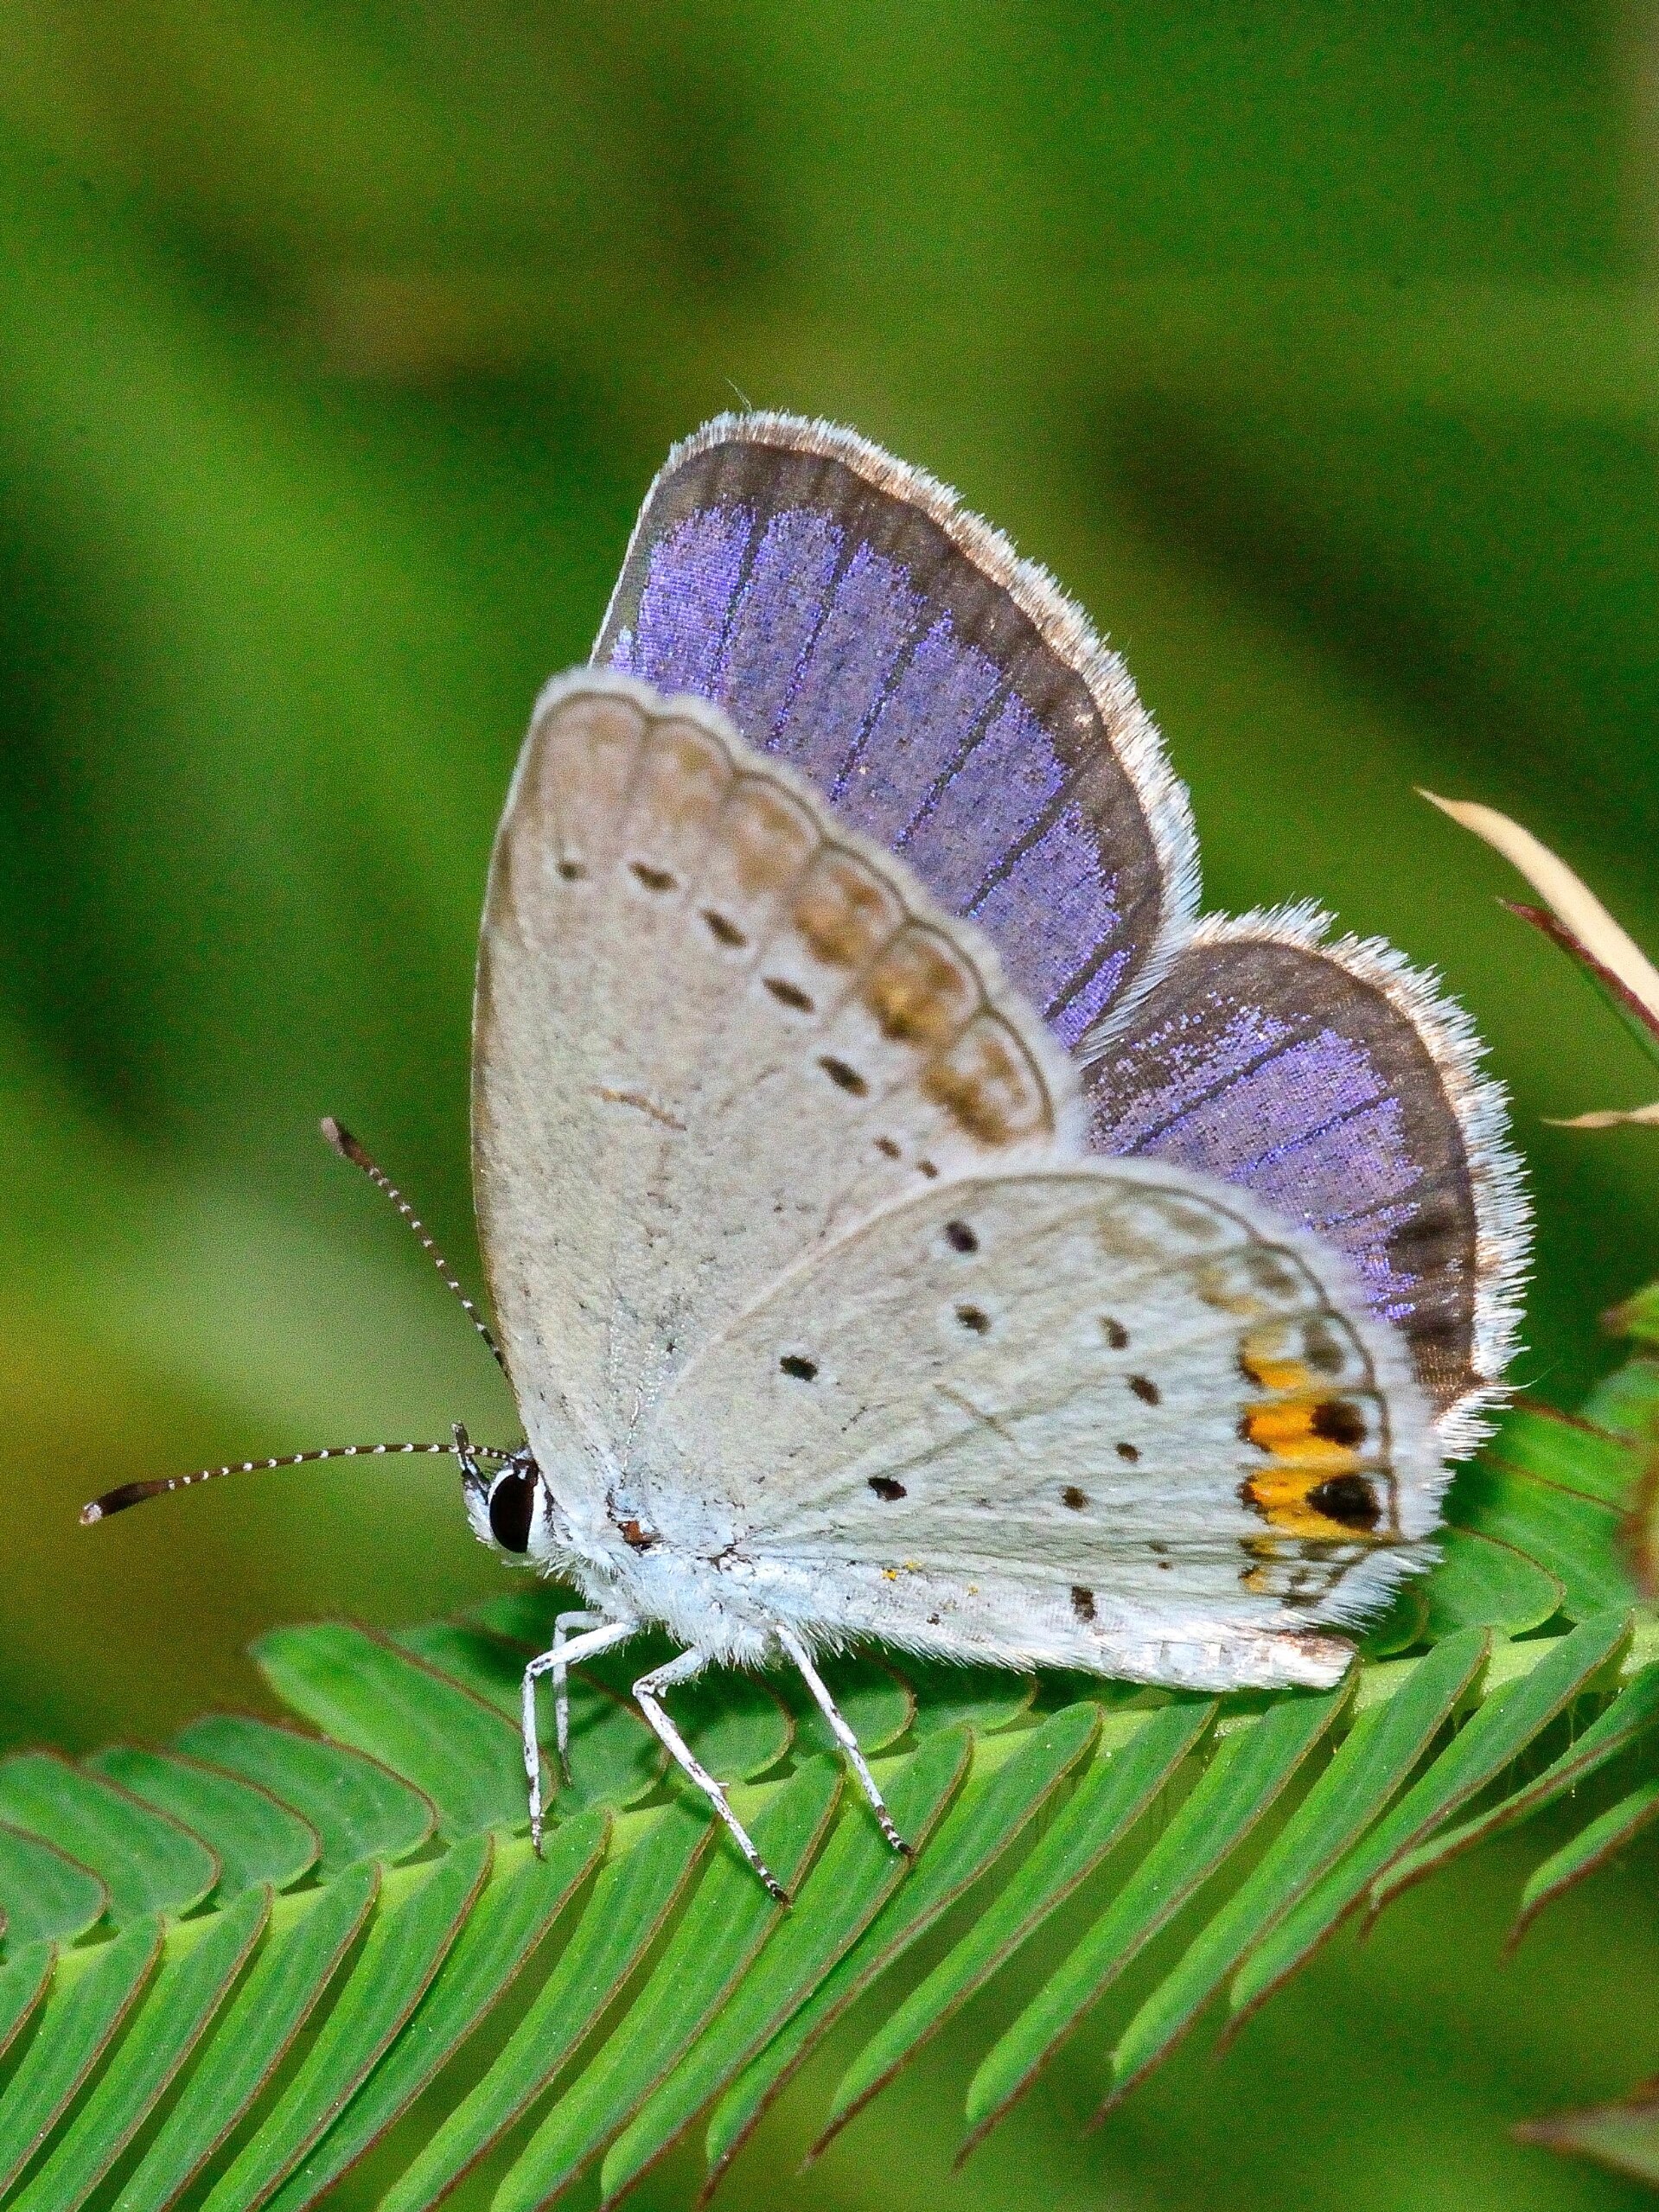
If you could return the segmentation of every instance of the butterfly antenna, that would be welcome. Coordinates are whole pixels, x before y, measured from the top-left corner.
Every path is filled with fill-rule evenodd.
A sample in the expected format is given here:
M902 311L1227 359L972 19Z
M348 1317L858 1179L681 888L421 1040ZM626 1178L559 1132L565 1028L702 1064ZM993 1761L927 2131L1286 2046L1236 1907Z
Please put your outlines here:
M461 1304L503 1374L507 1373L506 1363L496 1338L472 1298L468 1295L412 1207L354 1136L333 1116L326 1116L320 1122L322 1135L334 1150L359 1170L386 1195L416 1237L436 1267L440 1277Z
M232 1474L268 1470L339 1458L418 1455L486 1457L507 1462L514 1456L511 1451L469 1444L463 1431L458 1431L456 1442L389 1444L323 1448L279 1457L226 1464L172 1477L124 1483L84 1506L79 1516L82 1526L89 1526L146 1501Z

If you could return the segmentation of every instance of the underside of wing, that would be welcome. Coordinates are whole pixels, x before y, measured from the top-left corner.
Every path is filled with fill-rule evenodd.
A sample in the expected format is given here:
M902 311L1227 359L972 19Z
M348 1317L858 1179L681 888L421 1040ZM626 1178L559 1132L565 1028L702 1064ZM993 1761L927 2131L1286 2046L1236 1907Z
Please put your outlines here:
M1393 1332L1364 1321L1342 1260L1240 1195L1155 1163L1093 1163L943 1182L849 1232L772 1288L691 1363L637 1438L654 1527L672 1544L680 1499L718 1491L733 1556L750 1564L780 1605L810 1590L820 1624L927 1644L1144 1673L1124 1653L1158 1641L1211 1648L1364 1616L1404 1574L1426 1563L1445 1471L1427 1409Z
M632 1512L617 1484L630 1437L680 1368L763 1288L847 1225L928 1183L979 1169L1082 1151L1075 1074L1001 975L979 933L937 912L904 867L834 819L802 777L745 749L718 711L601 672L578 672L544 694L514 780L492 864L477 982L474 1081L475 1175L486 1267L526 1428L544 1469L568 1486L572 1453L587 1464L589 1493Z
M1369 1311L1401 1329L1451 1456L1472 1449L1515 1343L1529 1220L1517 1159L1507 1142L1504 1094L1481 1068L1481 1049L1466 1015L1388 945L1329 938L1326 917L1304 908L1202 922L1125 1030L1093 1048L1084 1074L1094 1151L1177 1166L1233 1183L1343 1252Z
M674 449L648 495L594 656L596 662L724 705L747 743L798 768L848 823L904 857L945 911L977 921L995 941L1011 978L1067 1044L1128 1005L1150 982L1185 928L1196 899L1196 850L1186 800L1122 664L1058 587L938 481L845 429L774 413L722 417Z

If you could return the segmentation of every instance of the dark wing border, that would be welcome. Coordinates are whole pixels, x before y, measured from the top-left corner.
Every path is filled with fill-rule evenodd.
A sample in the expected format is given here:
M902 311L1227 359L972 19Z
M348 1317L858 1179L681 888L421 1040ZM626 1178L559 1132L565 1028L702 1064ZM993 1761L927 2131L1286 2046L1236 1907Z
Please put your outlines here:
M705 457L720 454L734 474L730 490L742 493L741 454L744 448L839 464L885 500L932 524L992 590L1002 593L1030 625L1037 648L1050 657L1073 694L1062 711L1075 761L1087 762L1092 743L1104 747L1131 787L1155 856L1163 904L1146 951L1119 997L1088 1033L1088 1041L1113 1035L1189 938L1200 897L1197 843L1188 794L1170 763L1159 730L1141 702L1124 662L1045 568L1019 555L1009 538L966 506L951 487L848 429L819 419L760 411L720 415L673 447L643 501L592 655L601 663L628 619L643 579L642 550L700 504ZM751 488L775 498L776 482L769 480ZM1033 688L1040 694L1045 687L1033 666Z

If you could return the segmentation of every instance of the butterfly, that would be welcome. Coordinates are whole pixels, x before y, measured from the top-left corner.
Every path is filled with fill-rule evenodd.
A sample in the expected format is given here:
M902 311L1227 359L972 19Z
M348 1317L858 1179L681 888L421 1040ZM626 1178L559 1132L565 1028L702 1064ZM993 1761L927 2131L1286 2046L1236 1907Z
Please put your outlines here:
M775 1892L731 1806L676 1729L664 1695L714 1662L798 1667L893 1845L904 1848L816 1660L865 1638L949 1660L1062 1667L1206 1691L1334 1683L1353 1656L1342 1636L1427 1563L1450 1463L1477 1441L1513 1346L1528 1220L1502 1100L1466 1017L1388 946L1338 937L1311 907L1201 921L1190 806L1124 668L1075 603L940 483L847 430L777 414L724 416L673 449L647 497L591 660L543 691L510 788L488 874L476 985L473 1064L474 1182L489 1295L526 1443L492 1454L456 1432L455 1450L475 1533L584 1595L524 1677L524 1743L534 1835L542 1825L535 1685L552 1675L559 1756L568 1752L567 1669L653 1624L683 1648L634 1685L641 1711ZM95 1516L195 1476L112 1493Z

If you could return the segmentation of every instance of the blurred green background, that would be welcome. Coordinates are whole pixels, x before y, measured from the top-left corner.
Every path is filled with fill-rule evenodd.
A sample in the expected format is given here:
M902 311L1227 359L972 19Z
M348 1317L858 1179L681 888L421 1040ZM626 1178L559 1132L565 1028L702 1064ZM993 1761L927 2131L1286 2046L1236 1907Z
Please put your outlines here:
M586 652L641 492L671 438L742 398L843 419L949 478L1080 594L1126 653L1193 790L1212 905L1314 896L1443 969L1490 1036L1533 1166L1541 1234L1522 1380L1566 1405L1607 1359L1595 1315L1659 1267L1659 1155L1652 1134L1569 1135L1541 1118L1650 1097L1653 1073L1561 959L1495 907L1503 866L1413 795L1416 783L1503 806L1556 844L1650 947L1659 943L1659 494L1653 437L1659 405L1659 27L1646 11L1589 5L889 0L879 9L735 0L514 8L495 0L10 0L0 10L0 1740L158 1739L202 1705L259 1702L242 1646L260 1627L330 1611L402 1622L496 1589L442 1467L329 1469L229 1484L86 1534L76 1507L117 1480L316 1444L511 1428L492 1368L391 1214L314 1134L332 1110L381 1156L471 1276L465 1069L473 935L492 823L536 685ZM948 2180L962 2067L949 2046L801 2183L788 2176L833 2050L739 2168L733 2205L1547 2208L1642 2202L1623 2184L1509 2141L1510 2120L1614 2092L1659 2062L1653 1852L1590 1890L1500 1971L1496 1944L1522 1859L1495 1852L1405 1903L1368 1947L1342 1946L1218 2062L1188 2056L1100 2133L1083 2139L1098 2035L957 2181ZM646 2199L686 2202L692 2174L673 2168Z

